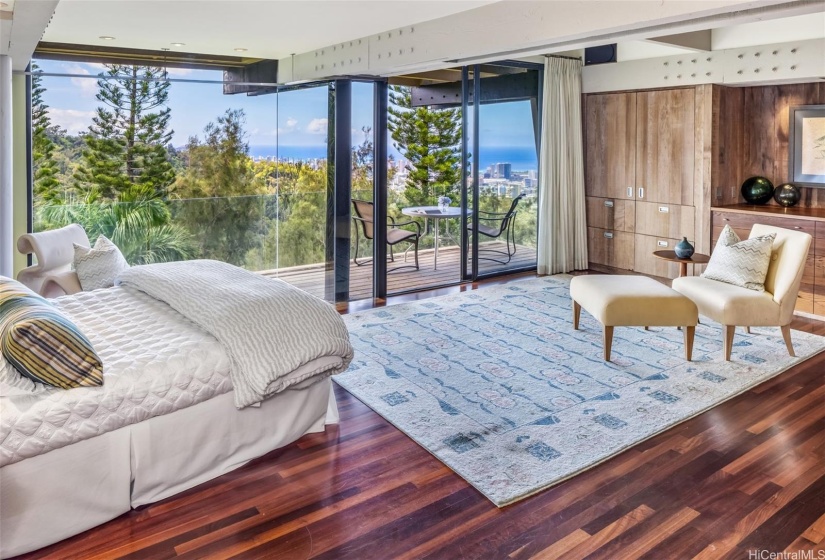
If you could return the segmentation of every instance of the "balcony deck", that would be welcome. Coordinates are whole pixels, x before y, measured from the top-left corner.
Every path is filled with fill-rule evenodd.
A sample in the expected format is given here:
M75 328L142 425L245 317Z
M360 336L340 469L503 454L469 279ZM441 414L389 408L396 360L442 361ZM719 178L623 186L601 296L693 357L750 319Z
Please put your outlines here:
M396 255L395 262L388 262L387 288L389 293L395 293L454 283L460 280L460 251L458 246L439 248L437 271L433 269L434 259L433 249L419 250L419 271L412 268L398 269L405 265L402 252ZM262 271L262 274L281 279L319 297L324 297L325 277L324 263L274 270ZM372 280L373 268L371 263L360 266L350 263L350 300L372 298ZM534 248L519 245L515 254L509 264L503 265L486 260L480 260L479 269L482 274L510 269L536 266L536 253ZM483 256L485 250L505 250L505 245L502 241L479 244ZM410 250L407 265L413 265L413 254ZM499 254L492 257L500 258Z

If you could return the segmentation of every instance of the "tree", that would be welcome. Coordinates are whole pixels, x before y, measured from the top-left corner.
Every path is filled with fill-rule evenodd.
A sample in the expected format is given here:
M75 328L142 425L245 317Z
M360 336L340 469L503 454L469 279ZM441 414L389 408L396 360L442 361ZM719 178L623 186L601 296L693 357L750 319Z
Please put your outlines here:
M433 110L427 107L413 107L410 88L395 86L390 90L389 127L394 145L410 163L407 169L409 173L404 194L410 204L433 204L437 196L447 195L456 198L459 191L461 175L460 157L461 124L459 111L455 109Z
M60 183L57 177L58 167L54 157L55 145L48 133L52 127L48 112L48 107L43 100L45 89L42 85L42 78L37 72L38 66L33 64L31 99L32 109L32 157L34 181L33 190L34 204L38 206L55 202L60 195Z
M110 64L106 66L106 74L97 82L99 90L96 99L103 104L98 107L85 139L82 162L75 174L76 186L82 196L95 192L106 199L116 200L134 184L150 189L156 197L163 197L176 176L167 147L174 132L168 128L172 109L166 106L169 85L166 70L158 67Z
M173 201L175 221L183 224L196 238L199 248L196 254L201 258L209 258L243 266L248 250L261 243L264 232L265 182L255 174L252 162L248 155L249 150L244 129L245 117L243 110L228 110L204 128L204 141L195 136L189 139L183 158L188 164L185 171L177 177L171 193L177 198L194 200Z

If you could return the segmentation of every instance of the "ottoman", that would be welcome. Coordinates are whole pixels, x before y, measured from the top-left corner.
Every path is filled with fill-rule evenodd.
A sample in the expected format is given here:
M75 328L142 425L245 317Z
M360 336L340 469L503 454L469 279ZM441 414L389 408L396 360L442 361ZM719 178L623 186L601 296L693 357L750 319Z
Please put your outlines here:
M575 277L571 280L570 293L573 303L573 321L574 329L578 330L581 308L583 308L603 325L604 361L610 361L614 326L643 326L682 327L684 332L685 356L687 360L691 360L695 329L698 319L698 308L690 299L653 279L642 276L612 275L585 275Z

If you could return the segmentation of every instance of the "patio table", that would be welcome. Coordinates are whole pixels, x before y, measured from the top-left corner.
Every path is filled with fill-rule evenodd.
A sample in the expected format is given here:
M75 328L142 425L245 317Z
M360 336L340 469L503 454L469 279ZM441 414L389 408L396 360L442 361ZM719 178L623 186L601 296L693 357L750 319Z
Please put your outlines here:
M423 217L425 220L425 232L426 230L426 219L433 219L435 224L434 232L433 236L434 240L434 270L437 270L437 264L439 245L439 220L445 220L459 218L461 217L461 209L458 207L447 207L442 211L439 206L418 206L414 207L408 207L401 210L402 214L412 217ZM445 234L452 239L449 233L448 226L445 226Z

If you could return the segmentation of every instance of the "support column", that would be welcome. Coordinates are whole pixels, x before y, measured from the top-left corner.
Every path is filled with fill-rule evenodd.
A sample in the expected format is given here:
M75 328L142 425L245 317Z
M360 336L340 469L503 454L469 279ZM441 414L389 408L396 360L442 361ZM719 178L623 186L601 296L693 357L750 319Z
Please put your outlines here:
M13 277L14 234L13 225L13 163L12 90L12 58L3 54L0 58L0 275L4 276Z

